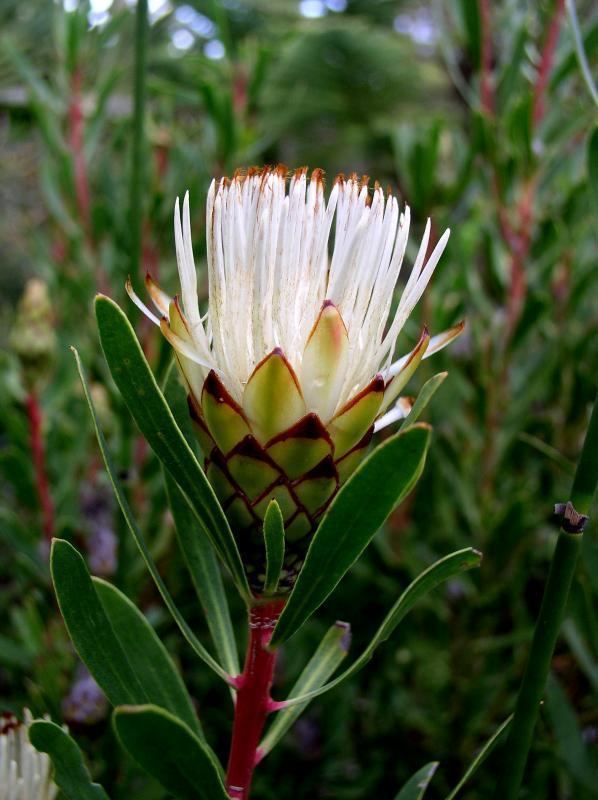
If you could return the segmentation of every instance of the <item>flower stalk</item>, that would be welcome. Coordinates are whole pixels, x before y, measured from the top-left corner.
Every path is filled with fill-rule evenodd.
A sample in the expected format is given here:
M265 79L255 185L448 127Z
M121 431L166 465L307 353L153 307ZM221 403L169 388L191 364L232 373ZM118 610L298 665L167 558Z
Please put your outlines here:
M284 606L284 600L274 600L268 603L251 607L249 614L249 640L243 673L234 681L237 692L232 738L227 773L226 787L230 797L236 800L248 800L253 773L258 759L258 747L267 716L273 709L273 703L270 694L277 654L277 650L269 651L268 646L275 624Z
M54 530L54 508L46 468L45 447L42 429L43 421L42 412L36 390L31 390L26 399L26 407L30 430L30 445L37 493L42 515L42 527L45 540L51 542Z
M583 539L583 522L587 517L595 490L598 471L598 401L594 407L571 491L571 501L566 505L562 518L562 524L552 560L541 607L535 628L529 658L518 696L512 726L504 750L505 769L500 774L495 795L496 800L517 800L542 698L544 692L554 650L566 607L569 593Z

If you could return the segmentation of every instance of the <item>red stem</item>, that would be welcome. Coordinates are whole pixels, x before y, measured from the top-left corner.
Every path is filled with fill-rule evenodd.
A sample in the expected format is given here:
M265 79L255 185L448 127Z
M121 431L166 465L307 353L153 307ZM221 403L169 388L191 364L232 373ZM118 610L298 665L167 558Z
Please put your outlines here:
M562 19L565 8L565 0L556 0L553 14L549 26L541 57L538 73L534 89L532 121L533 121L533 129L537 127L543 116L545 108L544 101L546 90L552 67Z
M494 113L494 94L491 74L492 68L492 50L491 29L490 8L488 0L479 0L479 9L481 25L481 85L480 89L482 109L490 118Z
M91 213L91 199L87 166L84 147L85 121L83 106L83 96L82 92L83 74L80 67L75 67L71 75L70 90L70 97L68 111L68 136L73 162L75 198L77 207L86 244L93 255L97 265L95 269L95 277L99 290L105 293L109 290L107 277L97 257L97 248L93 235Z
M69 110L69 141L72 152L75 176L75 191L79 211L87 237L91 236L90 203L90 195L84 151L84 120L81 89L82 83L82 74L79 68L74 69L71 79L71 92Z
M38 398L35 392L31 390L26 399L26 406L30 428L30 441L37 493L42 513L42 524L44 536L49 543L52 539L54 528L54 510L47 476L45 460L45 450L42 429L42 413Z
M237 694L231 745L227 773L227 790L230 797L236 800L248 800L253 772L256 765L259 742L268 713L273 709L270 693L277 653L266 650L274 627L284 605L284 601L278 600L262 605L253 607L250 611L249 626L249 640L243 672L236 681Z

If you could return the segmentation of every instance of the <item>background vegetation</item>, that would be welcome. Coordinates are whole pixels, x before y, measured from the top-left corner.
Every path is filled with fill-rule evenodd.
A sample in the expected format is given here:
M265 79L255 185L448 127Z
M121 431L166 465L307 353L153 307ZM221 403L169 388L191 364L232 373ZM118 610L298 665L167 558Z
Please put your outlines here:
M145 138L136 137L133 119L135 16L131 0L3 1L0 12L0 455L0 705L18 711L24 706L67 722L85 749L94 775L114 798L160 798L164 794L119 751L108 722L106 704L76 658L57 610L48 576L47 543L52 534L71 540L86 553L92 572L110 577L142 608L179 662L200 705L201 717L221 756L226 754L230 720L229 697L181 641L144 571L110 495L68 344L76 344L95 381L94 394L138 518L180 607L203 636L206 627L175 546L159 467L140 439L107 375L90 309L97 288L124 302L125 277L140 285L146 267L173 293L177 285L172 226L173 198L190 189L197 255L203 257L204 195L210 178L253 163L323 166L331 178L337 171L365 173L392 187L411 205L416 224L411 247L430 214L435 233L451 226L452 238L434 282L403 336L406 350L424 320L436 331L466 316L468 329L459 342L418 371L418 383L443 367L451 372L427 414L436 432L424 478L357 567L285 655L280 680L292 678L332 620L350 619L357 652L410 577L446 552L472 544L485 552L482 569L436 591L358 677L315 703L256 775L255 797L389 798L416 768L433 759L442 762L428 795L433 800L454 785L475 751L512 709L555 537L551 505L565 500L596 390L596 213L598 209L598 139L592 82L584 79L582 50L596 66L598 21L588 1L574 7L563 2L388 2L384 0L253 0L151 0L147 49ZM526 798L598 798L598 546L595 522L589 528L527 775ZM169 348L129 304L131 317L159 376L168 367ZM463 798L488 797L494 784L496 764L489 760ZM44 282L32 285L19 305L26 281L34 276ZM134 143L140 148L131 181Z

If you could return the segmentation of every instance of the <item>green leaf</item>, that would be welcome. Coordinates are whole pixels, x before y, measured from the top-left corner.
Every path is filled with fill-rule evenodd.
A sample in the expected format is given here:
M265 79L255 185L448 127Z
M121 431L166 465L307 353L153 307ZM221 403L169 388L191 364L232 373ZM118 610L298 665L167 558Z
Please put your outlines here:
M39 751L48 754L53 766L53 780L67 800L109 800L108 796L102 787L98 784L93 782L84 761L83 756L77 744L64 729L52 722L44 720L39 720L31 723L29 727L29 738L33 746Z
M402 423L399 430L406 429L415 423L430 401L437 390L447 377L448 372L442 372L435 375L426 382L420 391L409 413Z
M226 518L204 473L178 426L158 386L131 325L122 310L110 298L100 295L96 299L95 309L102 347L113 378L139 428L160 460L173 476L190 503L203 530L228 568L241 594L247 602L252 599L238 549Z
M594 207L594 211L598 211L598 125L592 132L588 141L588 184L590 192L590 197Z
M394 800L422 800L427 789L437 769L439 762L430 762L423 767L414 774L401 789Z
M182 720L200 736L201 730L190 698L180 676L166 649L141 611L121 592L114 586L99 578L92 578L92 582L107 615L114 632L127 656L130 664L145 690L146 700L170 711Z
M277 501L273 499L268 505L264 519L263 528L267 562L264 589L264 594L276 594L283 564L285 548L285 538L283 517Z
M490 754L496 745L501 739L512 721L513 715L510 715L499 727L493 735L480 750L457 785L444 800L454 800L460 791L470 778L476 773L478 769Z
M3 667L16 668L27 673L32 671L35 657L28 648L21 643L10 639L0 634L0 663Z
M589 649L573 619L569 618L563 623L562 630L563 634L579 666L583 671L590 682L594 692L598 692L598 664Z
M336 622L329 629L289 693L297 696L321 687L324 683L336 670L347 655L350 644L350 627L348 623ZM258 749L258 757L260 761L271 751L282 738L309 704L309 700L279 712L267 732Z
M461 12L466 41L471 59L475 66L479 68L481 57L481 21L479 8L479 4L470 0L459 0L459 6Z
M499 109L504 109L513 97L517 97L517 90L522 80L522 65L526 56L526 47L529 36L529 24L527 18L513 34L509 43L510 51L508 56L505 60L500 78L497 82L496 95L496 104Z
M184 724L169 713L155 706L122 706L116 709L113 716L114 727L121 744L140 765L144 769L158 780L166 790L182 800L229 800L221 776L221 769L211 749L189 730Z
M98 419L78 353L75 349L71 348L74 354L87 401L91 414L98 442L109 477L118 502L128 527L133 536L144 561L166 605L183 635L196 653L215 673L229 684L231 678L199 641L178 610L153 561L146 543L135 521L108 451L104 435L99 427Z
M592 794L596 788L596 770L591 760L589 750L584 744L575 712L557 679L551 674L548 679L546 694L548 710L556 738L558 751L561 758L574 780Z
M240 673L237 646L219 564L212 546L204 535L185 497L170 474L164 473L170 508L174 518L177 540L205 615L208 626L220 663L229 674L234 676Z
M481 560L481 553L470 547L455 552L437 561L422 573L406 588L385 618L370 643L360 656L340 675L328 684L299 696L292 696L281 703L279 707L284 708L307 701L334 688L361 669L369 661L377 647L389 637L418 600L442 583L463 571L478 566Z
M26 85L37 102L47 110L55 114L64 114L64 100L52 90L48 83L41 78L29 59L24 56L22 51L9 35L2 37L1 46L2 52L12 64L21 79Z
M569 16L569 21L573 34L575 45L575 49L578 63L589 93L595 105L598 106L598 90L594 82L591 69L586 52L583 37L578 20L574 0L568 0L565 5Z
M430 438L430 427L417 423L408 430L397 434L377 447L374 451L357 469L338 493L320 523L308 550L305 562L273 634L271 645L278 646L291 637L326 599L365 549L377 531L393 510L413 488L423 469Z
M69 634L79 655L112 704L147 702L148 698L144 689L112 627L93 585L88 569L82 557L74 547L64 540L53 539L51 555L51 573L60 610Z

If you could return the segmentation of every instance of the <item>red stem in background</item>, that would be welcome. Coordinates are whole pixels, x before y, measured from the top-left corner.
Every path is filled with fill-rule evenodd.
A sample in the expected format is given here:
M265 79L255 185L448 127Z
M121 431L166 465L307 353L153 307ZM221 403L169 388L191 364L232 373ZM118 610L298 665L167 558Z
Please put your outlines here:
M42 413L37 394L32 390L26 398L26 406L30 428L30 442L37 493L42 515L42 524L44 536L49 543L52 539L54 528L54 509L47 476L45 458L45 450L42 429Z
M490 30L490 8L488 0L479 0L479 9L481 25L481 72L480 89L482 109L489 116L493 116L494 112L494 91L492 81L492 44Z
M236 800L248 800L253 772L256 765L258 746L267 716L272 709L272 702L270 692L276 660L276 652L271 652L266 649L274 627L284 605L284 600L278 600L262 605L253 607L250 611L249 626L249 640L243 672L236 681L237 693L232 738L227 773L226 786L230 797Z
M527 291L526 264L531 246L534 223L534 203L538 175L532 175L523 181L519 195L510 205L516 209L512 219L509 214L501 181L501 176L495 158L489 157L492 190L496 206L499 229L510 258L510 284L506 307L506 320L502 350L502 361L494 384L495 390L489 393L485 430L483 493L490 495L496 460L496 440L508 399L508 375L509 371L508 348L524 308ZM532 139L545 111L544 102L566 0L554 0L554 5L541 54L538 72L533 91L531 119L531 133ZM480 102L482 109L490 124L496 124L496 106L492 73L492 58L491 7L489 0L478 0L481 26Z
M68 111L68 138L73 162L75 198L86 245L96 261L95 278L99 290L105 293L109 290L108 279L97 257L97 248L93 236L91 214L91 200L87 167L84 148L84 130L85 122L83 110L83 101L82 90L83 74L80 67L75 67L71 75L70 88L70 97Z
M536 128L540 122L544 114L545 108L544 102L546 90L552 67L562 19L565 9L565 0L556 0L555 6L548 30L542 53L533 95L532 127Z
M86 165L84 153L84 120L81 89L82 83L82 71L77 67L73 72L71 78L71 91L68 115L69 125L69 143L72 151L75 179L75 186L76 198L79 211L87 238L91 236L90 196Z
M496 201L500 231L511 256L511 282L507 306L507 324L505 350L522 313L527 291L527 284L525 267L531 244L534 219L534 204L536 181L534 175L525 183L516 206L516 224L511 222L505 205L498 170L492 162L492 186ZM552 66L565 6L565 0L556 0L542 51L536 80L533 90L532 117L531 131L533 135L544 114L545 108L544 100ZM491 73L492 64L491 11L489 0L478 0L481 25L481 70L480 89L482 109L491 121L495 121L495 99Z

